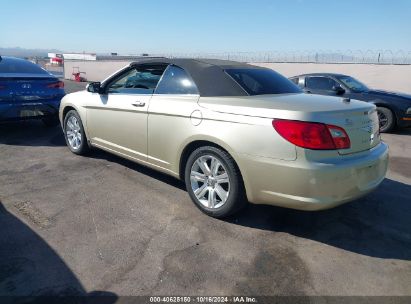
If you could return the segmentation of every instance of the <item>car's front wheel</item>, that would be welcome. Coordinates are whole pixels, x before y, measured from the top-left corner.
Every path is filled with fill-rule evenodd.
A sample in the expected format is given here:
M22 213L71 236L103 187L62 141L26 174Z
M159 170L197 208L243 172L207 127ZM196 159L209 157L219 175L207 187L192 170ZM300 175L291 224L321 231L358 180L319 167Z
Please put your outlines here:
M66 115L64 119L64 133L67 145L72 152L79 155L85 154L89 149L86 136L83 125L81 119L79 115L75 110L70 110Z
M227 152L215 147L209 146L201 147L192 152L187 161L185 171L185 181L187 190L191 198L198 208L205 213L213 217L220 218L226 217L238 211L244 206L246 202L242 180L240 173L233 159Z

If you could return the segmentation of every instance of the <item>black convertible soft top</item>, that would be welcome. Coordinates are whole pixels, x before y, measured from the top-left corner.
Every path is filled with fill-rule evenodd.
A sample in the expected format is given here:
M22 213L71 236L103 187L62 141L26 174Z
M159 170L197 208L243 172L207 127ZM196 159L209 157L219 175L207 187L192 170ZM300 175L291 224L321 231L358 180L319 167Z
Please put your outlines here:
M190 75L196 84L201 96L207 97L222 96L248 96L248 93L224 71L227 69L265 69L263 68L243 63L225 60L209 59L182 59L154 58L152 59L144 59L131 63L131 66L146 65L157 65L172 64L181 67Z

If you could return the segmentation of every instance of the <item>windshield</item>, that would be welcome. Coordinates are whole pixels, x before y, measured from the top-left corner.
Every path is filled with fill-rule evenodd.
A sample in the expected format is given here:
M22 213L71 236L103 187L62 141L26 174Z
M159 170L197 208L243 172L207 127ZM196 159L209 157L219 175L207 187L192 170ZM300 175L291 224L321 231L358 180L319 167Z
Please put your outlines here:
M369 90L368 87L359 81L352 77L346 76L339 77L339 79L345 85L352 91L357 92L364 92Z
M250 95L278 94L297 93L301 93L301 89L292 82L283 76L270 69L261 69L252 68L248 69L228 69L224 71L228 74Z

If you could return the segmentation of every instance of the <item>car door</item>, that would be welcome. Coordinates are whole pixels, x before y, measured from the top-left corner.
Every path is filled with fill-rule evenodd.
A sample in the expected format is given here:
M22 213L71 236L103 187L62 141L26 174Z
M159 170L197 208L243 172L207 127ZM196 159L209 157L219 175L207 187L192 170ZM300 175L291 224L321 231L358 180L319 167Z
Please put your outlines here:
M184 141L191 136L193 125L199 124L201 120L201 113L198 109L199 92L197 87L190 75L183 69L175 65L169 65L165 71L158 85L150 102L148 113L148 161L152 164L169 172L176 172L178 165L176 161L179 157L178 153L181 146Z
M151 69L147 67L134 67L124 71L103 85L103 94L97 94L93 93L95 98L87 106L87 129L92 144L120 154L128 156L141 161L146 161L147 157L147 109L154 90L161 76L161 71Z
M334 96L338 95L334 88L340 86L335 80L329 77L323 76L306 76L305 79L305 92L307 93L323 95L329 95Z

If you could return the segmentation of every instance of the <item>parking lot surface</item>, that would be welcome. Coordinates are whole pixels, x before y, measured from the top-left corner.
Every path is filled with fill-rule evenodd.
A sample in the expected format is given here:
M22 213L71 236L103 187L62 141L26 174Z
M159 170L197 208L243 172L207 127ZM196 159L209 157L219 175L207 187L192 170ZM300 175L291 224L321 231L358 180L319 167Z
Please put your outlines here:
M226 220L213 219L201 213L190 200L182 182L99 150L94 150L86 157L76 156L67 149L60 127L46 128L39 122L0 124L0 295L89 294L97 291L123 295L384 295L411 295L411 130L382 136L390 146L390 166L388 176L379 189L367 197L331 210L316 212L305 212L273 207L251 205L240 214ZM66 82L66 90L71 91L83 88L84 84Z

